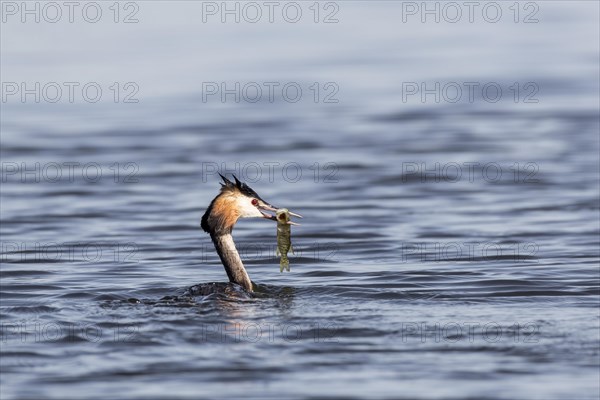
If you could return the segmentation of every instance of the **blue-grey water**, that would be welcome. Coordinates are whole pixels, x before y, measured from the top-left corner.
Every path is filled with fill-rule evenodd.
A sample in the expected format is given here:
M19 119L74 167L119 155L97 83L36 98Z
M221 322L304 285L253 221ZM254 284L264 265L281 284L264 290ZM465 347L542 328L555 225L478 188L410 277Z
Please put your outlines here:
M120 4L116 24L113 2L98 2L103 16L96 24L85 20L77 7L70 23L66 7L60 19L39 1L40 22L22 12L20 2L4 2L1 30L2 130L0 398L7 399L324 398L478 399L597 399L600 394L599 235L599 5L591 1L517 2L496 2L503 14L496 23L488 2L478 3L471 22L465 5L459 21L443 3L426 2L442 16L422 14L422 2L342 1L318 4L317 24L313 2L297 2L303 18L292 24L279 12L288 2L278 3L270 23L265 5L260 20L240 2L240 21L221 13L221 2L139 1ZM219 188L217 172L237 175L269 202L303 214L302 226L292 228L291 272L279 273L274 223L266 220L241 220L233 235L257 290L253 296L230 284L208 237L199 227L200 218ZM103 96L93 103L98 86Z

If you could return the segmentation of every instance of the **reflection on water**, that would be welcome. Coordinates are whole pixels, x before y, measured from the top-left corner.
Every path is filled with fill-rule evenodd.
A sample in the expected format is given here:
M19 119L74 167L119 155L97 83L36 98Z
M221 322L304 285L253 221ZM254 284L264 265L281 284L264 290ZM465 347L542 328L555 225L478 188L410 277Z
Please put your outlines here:
M136 81L140 103L4 101L2 115L1 394L3 398L158 398L238 397L540 398L589 399L598 397L599 197L598 24L596 3L539 2L539 24L497 23L422 24L416 19L402 24L401 3L341 2L337 24L200 24L201 3L140 2L138 25L2 24L3 82L98 82L102 87ZM269 202L295 210L305 217L292 233L297 256L291 256L291 273L279 274L274 225L268 221L241 220L233 233L256 290L253 296L230 284L208 237L199 227L201 215L219 188L217 171L238 174ZM273 101L203 101L203 82L297 82L306 94L295 104L278 95ZM480 96L455 102L418 94L402 99L412 82L429 84L473 81L500 85L504 95L497 103ZM323 102L327 81L337 84L336 103ZM527 82L535 82L537 102L525 102Z

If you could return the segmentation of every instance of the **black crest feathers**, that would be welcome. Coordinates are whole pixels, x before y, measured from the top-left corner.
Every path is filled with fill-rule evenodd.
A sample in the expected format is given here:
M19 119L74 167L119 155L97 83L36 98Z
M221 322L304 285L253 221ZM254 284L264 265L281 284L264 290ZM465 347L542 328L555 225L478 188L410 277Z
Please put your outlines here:
M219 175L223 181L221 184L223 189L228 190L234 190L236 189L246 196L256 198L262 200L258 194L251 188L246 184L242 182L233 174L234 182L228 179L224 176L219 173Z

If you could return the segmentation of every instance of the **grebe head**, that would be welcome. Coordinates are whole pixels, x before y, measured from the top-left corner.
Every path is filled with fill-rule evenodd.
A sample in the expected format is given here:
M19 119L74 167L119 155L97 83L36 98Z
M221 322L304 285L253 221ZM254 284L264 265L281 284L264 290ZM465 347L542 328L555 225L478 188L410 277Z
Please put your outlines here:
M226 234L231 233L233 227L239 218L263 218L276 221L276 217L263 211L270 211L274 212L278 209L271 205L261 198L254 190L244 183L241 182L234 176L235 183L221 175L223 182L220 192L213 200L210 204L201 221L201 226L204 231L213 234Z

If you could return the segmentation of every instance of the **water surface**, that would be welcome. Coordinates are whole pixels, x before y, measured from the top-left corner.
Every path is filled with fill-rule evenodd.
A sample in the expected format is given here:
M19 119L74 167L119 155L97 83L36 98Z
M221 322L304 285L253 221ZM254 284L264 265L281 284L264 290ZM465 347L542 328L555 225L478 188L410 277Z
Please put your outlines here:
M220 398L592 399L599 396L599 217L598 4L594 2L539 2L539 24L516 24L509 18L496 23L422 23L416 18L402 24L401 2L339 2L339 24L315 24L305 19L298 23L202 23L201 2L139 2L138 23L2 24L2 82L98 82L107 93L99 103L8 100L2 104L2 143L1 394L3 399ZM199 229L200 216L219 189L217 171L237 174L269 202L303 214L302 226L292 229L297 254L291 257L291 273L281 273L274 253L275 227L270 221L240 221L233 234L257 290L254 297L229 284L208 236ZM295 104L279 95L253 103L212 97L203 102L203 82L260 82L298 83L305 93ZM405 83L495 82L505 90L501 101L491 102L480 95L455 102L402 96ZM111 83L137 83L139 103L112 102ZM336 103L324 103L325 83L337 84ZM536 102L525 102L524 84L537 84ZM322 90L316 103L310 87L316 81ZM516 81L522 90L515 102L510 88Z

